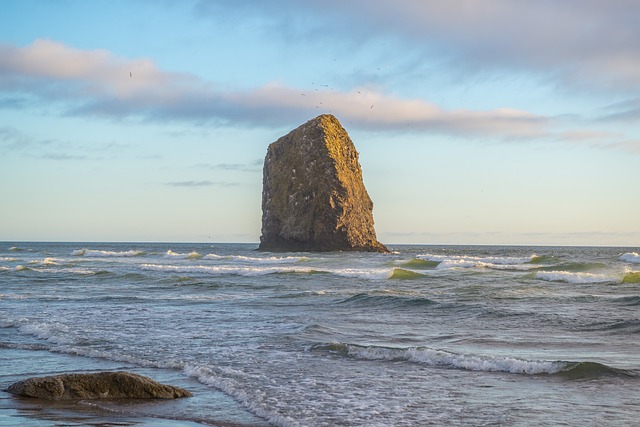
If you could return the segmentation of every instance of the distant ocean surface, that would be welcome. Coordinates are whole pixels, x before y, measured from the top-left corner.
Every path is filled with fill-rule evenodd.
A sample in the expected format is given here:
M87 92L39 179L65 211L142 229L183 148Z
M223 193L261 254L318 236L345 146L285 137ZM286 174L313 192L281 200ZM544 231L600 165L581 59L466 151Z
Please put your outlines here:
M10 425L21 418L31 420L24 425L53 426L76 409L85 419L77 425L91 425L87 419L139 419L140 424L156 425L285 426L463 426L474 425L553 426L639 425L640 417L640 248L461 246L390 246L393 254L357 253L256 253L256 244L38 243L0 242L0 389L28 376L67 372L124 369L192 390L194 398L150 403L79 402L75 408L43 409L0 392L0 425Z

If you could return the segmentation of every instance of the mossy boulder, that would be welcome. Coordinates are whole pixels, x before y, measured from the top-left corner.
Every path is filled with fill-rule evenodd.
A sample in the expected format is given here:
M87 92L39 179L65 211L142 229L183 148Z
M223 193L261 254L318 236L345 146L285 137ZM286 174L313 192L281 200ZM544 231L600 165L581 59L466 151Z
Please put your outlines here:
M147 377L127 372L98 372L100 373L70 374L32 378L12 384L6 391L20 396L59 401L66 400L115 399L121 398L134 399L169 399L192 396L189 391L176 387L159 383Z
M334 116L326 114L311 120L269 145L263 169L262 228L259 250L272 251L363 251L388 252L387 248L377 241L372 211L373 203L364 186L358 155L354 145L346 131Z

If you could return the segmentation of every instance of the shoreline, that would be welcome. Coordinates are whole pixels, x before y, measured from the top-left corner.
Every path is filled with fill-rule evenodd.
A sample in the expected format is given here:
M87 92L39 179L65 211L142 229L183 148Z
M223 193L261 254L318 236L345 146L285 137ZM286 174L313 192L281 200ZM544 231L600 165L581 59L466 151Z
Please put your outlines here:
M0 350L0 427L22 425L37 427L54 427L63 424L67 426L82 426L191 427L204 426L227 427L265 427L271 425L251 414L222 392L210 388L178 372L151 368L143 368L111 361L40 350L18 349L4 346ZM65 401L52 401L15 396L5 391L12 383L32 377L69 373L97 372L106 370L126 371L147 376L159 381L185 388L194 394L190 398L146 400L128 399Z

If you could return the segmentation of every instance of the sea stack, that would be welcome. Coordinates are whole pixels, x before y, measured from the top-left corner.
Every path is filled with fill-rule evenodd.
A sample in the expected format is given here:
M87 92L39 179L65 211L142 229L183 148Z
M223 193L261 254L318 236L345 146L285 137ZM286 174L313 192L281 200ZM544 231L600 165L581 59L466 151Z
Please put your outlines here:
M262 228L259 250L270 251L355 251L388 252L387 248L377 241L372 211L373 203L364 186L357 151L347 132L333 115L323 114L309 121L269 145L263 169Z

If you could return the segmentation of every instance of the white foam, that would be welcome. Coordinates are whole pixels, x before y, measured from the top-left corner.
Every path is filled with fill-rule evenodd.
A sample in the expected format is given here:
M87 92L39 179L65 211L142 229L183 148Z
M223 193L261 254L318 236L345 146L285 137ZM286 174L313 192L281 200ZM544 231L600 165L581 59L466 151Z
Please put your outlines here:
M365 347L350 345L346 345L349 356L370 360L402 360L434 366L442 366L475 371L512 373L517 374L541 374L545 373L552 374L559 372L567 365L563 362L527 360L512 357L465 354L458 354L441 350L414 347L402 349L379 347Z
M263 257L233 256L234 255L225 256L214 254L208 254L203 257L205 259L223 260L227 260L253 264L253 263L264 264L279 264L294 263L302 261L306 259L305 257L297 257L293 256L281 257Z
M37 267L34 266L30 267L22 266L18 266L14 269L17 271L21 271L26 270L33 271L39 273L46 273L51 274L66 273L86 275L91 275L96 274L96 271L88 269L82 268L76 268L72 267L66 268L50 268L58 264L48 264L48 265Z
M382 269L339 269L327 271L334 274L345 277L378 280L388 279L392 277L394 272L394 268L386 268Z
M69 331L67 326L56 322L47 323L37 322L23 324L23 325L18 328L19 331L25 334L31 335L54 344L69 344L73 342L69 337Z
M119 251L108 251L100 250L82 249L72 251L71 256L97 257L132 257L139 256L144 254L144 252L139 250Z
M502 270L528 270L536 266L528 264L537 256L533 255L526 257L481 257L461 255L447 255L423 254L417 256L418 258L436 262L438 262L437 269L470 268L486 268Z
M165 254L166 257L177 259L197 259L202 258L202 254L201 256L198 252L193 251L189 253L178 253L171 250L168 250Z
M252 395L246 391L248 389L235 377L240 377L244 376L242 372L238 371L230 372L221 368L219 373L215 370L206 366L192 365L188 365L182 370L186 375L196 379L203 384L217 388L232 397L255 415L268 421L270 424L283 427L296 426L300 424L295 419L279 414L275 413L269 409L272 405L265 404L256 399L256 396Z
M177 265L143 264L141 266L142 270L165 271L180 273L202 273L218 275L260 276L277 273L308 273L313 271L308 268L280 267L262 267L242 266L238 265L234 266L226 265L215 266L199 265L185 266Z
M0 261L14 262L18 260L16 258L6 257L0 257Z
M620 278L602 274L597 274L581 272L551 271L547 272L537 272L534 276L538 279L549 281L556 281L577 284L612 282L620 282Z
M315 273L321 273L332 274L344 277L378 280L389 279L393 274L393 269L388 268L378 269L321 269L297 266L278 265L274 266L250 265L174 265L152 264L143 264L140 266L143 270L173 272L178 273L202 273L216 275L235 275L251 277L273 274L296 273L304 274Z
M631 253L626 253L620 256L619 260L631 263L640 263L640 254L633 252Z

